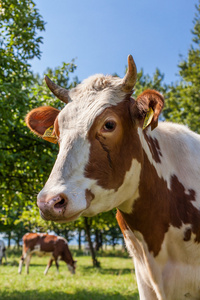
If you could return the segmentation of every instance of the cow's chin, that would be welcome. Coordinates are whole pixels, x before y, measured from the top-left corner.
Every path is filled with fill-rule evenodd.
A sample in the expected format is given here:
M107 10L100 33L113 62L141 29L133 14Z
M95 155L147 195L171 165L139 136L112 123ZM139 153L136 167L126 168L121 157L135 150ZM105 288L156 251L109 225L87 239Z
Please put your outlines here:
M47 215L49 216L44 215L42 211L40 210L39 210L41 218L46 221L52 221L58 223L65 223L69 222L74 221L79 218L82 214L82 212L79 212L73 215L68 217L69 216L63 217L65 216L59 217L59 218L55 216L54 218L51 214L51 216Z

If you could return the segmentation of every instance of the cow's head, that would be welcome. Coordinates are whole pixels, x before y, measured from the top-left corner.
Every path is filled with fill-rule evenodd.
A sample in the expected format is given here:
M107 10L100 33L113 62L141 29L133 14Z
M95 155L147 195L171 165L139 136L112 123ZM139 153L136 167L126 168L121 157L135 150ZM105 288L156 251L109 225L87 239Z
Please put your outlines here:
M67 263L67 265L69 270L71 274L75 274L77 261L73 260L71 261L73 262Z
M69 91L59 87L46 76L46 83L53 93L67 104L61 111L47 106L34 109L27 115L26 122L29 128L42 138L59 143L59 152L54 166L48 180L38 196L37 203L40 209L41 215L44 219L62 222L74 220L80 216L92 216L100 212L107 211L115 207L119 207L126 212L131 211L131 202L137 195L137 191L143 160L143 154L138 132L142 129L145 117L149 109L153 109L153 116L147 125L154 129L157 125L158 118L163 106L163 98L159 93L153 90L148 90L144 92L135 100L131 97L136 80L137 74L136 67L131 54L128 58L128 70L123 80L117 77L98 75L90 77L76 87ZM53 133L48 134L48 128L53 126Z

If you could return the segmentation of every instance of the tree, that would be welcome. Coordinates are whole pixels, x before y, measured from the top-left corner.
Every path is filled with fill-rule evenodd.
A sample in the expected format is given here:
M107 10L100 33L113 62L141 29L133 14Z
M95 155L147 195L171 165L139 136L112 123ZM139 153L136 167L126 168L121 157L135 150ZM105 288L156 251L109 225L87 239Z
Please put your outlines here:
M0 213L0 227L6 224L12 227L13 221L19 214L19 208L24 206L24 201L27 191L31 192L31 185L29 188L29 179L23 168L27 166L24 150L27 146L27 138L24 139L24 121L23 119L29 104L28 97L28 90L33 78L32 74L30 70L29 60L35 57L40 58L41 53L39 47L43 39L36 32L44 30L44 22L37 10L33 1L29 0L0 0L0 54L1 58L0 63L0 136L1 134L0 147L1 154L0 163L0 196L1 200Z
M165 109L163 113L166 120L178 122L186 125L194 131L200 133L199 119L200 109L200 0L196 6L196 12L194 20L194 29L192 30L193 38L192 40L193 42L189 50L187 59L182 59L178 66L179 68L179 74L181 79L179 83L171 86L166 98L166 102Z
M6 232L9 242L11 237L16 237L19 241L19 236L24 234L24 231L19 229L25 226L25 230L30 230L43 228L45 230L48 226L42 222L39 216L39 212L36 206L36 195L45 183L55 160L57 153L57 146L36 137L27 129L24 120L26 113L35 107L43 105L52 105L61 108L63 104L54 98L49 90L45 85L43 80L39 75L35 76L33 75L29 61L35 57L40 58L40 45L43 39L36 33L44 30L45 23L35 7L35 3L31 0L0 0L0 53L1 55L0 66L0 132L1 136L0 145L1 156L0 165L0 232ZM76 66L73 62L68 64L66 63L54 70L48 69L46 72L51 78L56 79L57 83L67 88L69 88L77 82L69 83L69 73L73 72ZM65 229L64 233L66 236L67 232ZM56 228L51 224L51 228Z
M56 158L58 150L58 146L37 137L26 128L24 123L24 139L26 139L26 147L23 152L25 158L25 162L23 165L24 172L26 175L25 181L29 183L29 188L31 185L31 190L24 189L24 192L26 192L25 199L23 197L23 208L21 208L21 214L15 222L15 224L23 223L27 231L54 231L58 234L61 234L70 240L70 236L69 232L73 229L71 224L64 225L43 221L39 214L39 210L36 204L36 195L40 189L41 190L49 175ZM64 108L64 103L54 97L44 82L43 77L36 75L34 77L33 84L30 88L28 93L29 99L29 110L35 107L46 105L51 105L59 109ZM72 82L69 82L69 74L75 71L76 66L73 61L70 63L63 63L61 67L58 67L53 70L49 68L44 72L59 85L69 89L77 84L78 80L76 77Z
M168 88L166 84L163 83L164 79L164 74L158 69L156 69L154 73L152 79L148 74L144 74L144 72L142 68L138 73L137 76L137 81L135 87L135 91L136 97L146 89L153 89L157 90L162 93L165 94Z

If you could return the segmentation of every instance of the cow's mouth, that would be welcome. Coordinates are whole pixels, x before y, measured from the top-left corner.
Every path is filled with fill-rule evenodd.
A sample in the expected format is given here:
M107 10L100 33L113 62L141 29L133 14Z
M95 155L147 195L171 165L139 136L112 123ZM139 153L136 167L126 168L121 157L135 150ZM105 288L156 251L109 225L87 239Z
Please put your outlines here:
M42 219L46 221L48 221L50 220L46 218L41 210L39 208L39 212Z
M59 223L64 223L76 220L82 213L83 211L77 213L73 215L66 217L65 218L60 216L60 217L53 216L51 213L43 215L45 214L39 209L40 215L43 220L48 221L53 221Z

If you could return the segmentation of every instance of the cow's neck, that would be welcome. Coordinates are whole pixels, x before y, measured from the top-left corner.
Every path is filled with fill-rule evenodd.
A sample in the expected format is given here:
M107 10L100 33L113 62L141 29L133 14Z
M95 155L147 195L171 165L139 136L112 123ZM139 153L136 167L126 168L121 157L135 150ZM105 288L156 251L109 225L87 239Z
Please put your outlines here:
M163 195L163 191L166 191L167 184L164 180L159 178L153 165L149 161L147 157L146 153L144 153L144 162L143 167L141 173L139 187L138 189L139 197L134 201L132 211L130 214L125 213L121 212L126 223L131 230L140 232L144 238L144 239L147 244L150 251L153 251L154 255L156 255L159 253L164 236L168 229L169 223L169 203L167 199L168 195Z
M170 189L168 181L164 179L164 174L160 174L159 169L162 159L166 159L162 153L159 153L159 146L156 141L156 139L152 140L145 135L143 136L146 146L148 145L149 149L143 149L143 160L139 183L138 190L139 197L134 200L131 213L121 212L126 224L133 232L141 234L150 251L152 251L155 257L159 254L164 237L170 226L171 225L177 228L181 228L182 224L192 224L192 232L197 236L196 240L200 243L200 232L198 228L199 223L200 223L198 210L194 207L192 203L195 199L195 193L192 189L186 190L179 180L176 174L171 175L170 180ZM190 219L190 215L185 214L186 211L193 211L193 215L196 215L195 220Z

